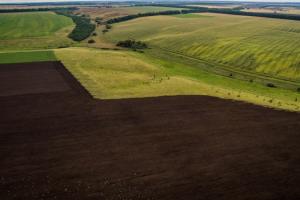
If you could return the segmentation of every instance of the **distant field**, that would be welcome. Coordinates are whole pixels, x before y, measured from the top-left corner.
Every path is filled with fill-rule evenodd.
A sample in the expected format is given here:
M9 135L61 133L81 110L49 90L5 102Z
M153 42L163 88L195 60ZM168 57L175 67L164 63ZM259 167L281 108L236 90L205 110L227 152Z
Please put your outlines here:
M55 51L56 56L89 91L94 97L102 99L111 99L158 96L175 95L206 95L249 102L262 105L284 109L295 110L300 111L300 94L292 91L276 88L270 88L260 84L251 83L217 75L203 71L196 66L181 62L181 58L172 55L169 57L161 51L152 50L144 54L121 50L117 51L109 50L100 50L85 48L69 48L67 49L59 49ZM152 54L164 55L160 58Z
M99 17L100 17L106 20L109 19L124 16L134 14L150 12L155 12L171 10L183 10L180 8L165 7L153 6L135 6L131 7L117 7L107 8L87 7L81 7L79 11L76 12L78 13L90 15L92 18Z
M53 52L54 51L30 51L26 52L15 52L1 53L0 51L0 64L7 63L19 63L28 62L47 61L52 61L56 60L56 58Z
M121 23L115 24L110 32L105 35L106 39L114 42L130 38L145 41L151 46L164 49L166 51L170 51L206 62L216 68L225 68L234 71L238 70L244 72L258 73L260 74L298 81L300 78L300 22L294 21L262 18L256 17L235 16L229 15L204 13L206 14L193 14L186 17L170 16L158 16L141 18ZM204 17L197 17L198 15Z
M300 16L300 10L299 8L289 7L267 7L263 8L257 8L243 9L242 11L249 12L253 12L270 13L274 13L291 14L299 14Z
M233 8L241 6L241 4L192 4L187 6L198 7L214 8Z
M72 43L67 37L67 35L73 27L73 23L71 19L67 17L54 14L50 12L33 12L31 13L20 13L0 14L0 22L1 26L0 31L0 49L6 49L4 50L13 49L42 48L49 48L67 44Z

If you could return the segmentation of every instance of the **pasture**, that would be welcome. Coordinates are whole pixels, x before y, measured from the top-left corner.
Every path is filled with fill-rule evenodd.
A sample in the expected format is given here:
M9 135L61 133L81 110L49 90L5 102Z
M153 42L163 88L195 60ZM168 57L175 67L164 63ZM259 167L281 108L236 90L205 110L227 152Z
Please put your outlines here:
M0 50L19 49L49 48L61 46L68 45L72 43L67 37L68 34L73 27L72 19L50 12L31 12L26 13L18 13L0 14L0 22L1 26L0 33Z
M300 77L300 22L294 21L254 17L238 16L204 13L206 14L193 14L188 17L166 16L157 16L142 18L120 23L114 25L112 30L104 36L107 40L115 42L120 40L131 39L141 40L153 47L176 53L210 63L215 68L225 68L229 70L247 72L296 81L298 81ZM198 15L203 17L196 17Z

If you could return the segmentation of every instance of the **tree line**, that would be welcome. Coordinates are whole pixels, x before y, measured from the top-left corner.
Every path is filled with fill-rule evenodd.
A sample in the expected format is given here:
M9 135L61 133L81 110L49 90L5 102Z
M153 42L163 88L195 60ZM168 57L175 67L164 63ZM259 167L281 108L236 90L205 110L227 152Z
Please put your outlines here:
M251 16L264 17L269 18L286 19L291 20L295 20L299 21L300 19L300 15L292 14L274 13L270 13L252 12L248 12L239 10L229 9L218 9L210 8L206 10L208 11L207 12L215 13L230 14L234 15Z
M171 10L169 11L152 12L146 13L141 13L119 17L107 20L106 22L107 24L111 24L121 22L126 21L137 18L142 17L150 16L163 15L172 15L181 14L181 11L177 10L173 10L172 12Z
M33 8L11 9L0 9L0 13L7 13L24 12L35 12L52 11L61 11L59 12L66 11L73 11L79 9L75 7L62 7L60 8Z
M160 6L174 8L182 8L182 10L176 10L164 11L156 12L142 13L130 15L125 16L111 19L106 22L109 24L116 23L133 19L141 17L151 16L162 15L173 15L180 14L199 13L207 12L214 13L229 14L233 15L252 16L271 18L283 19L294 20L300 21L300 15L294 14L272 13L251 12L241 11L244 7L230 8L218 8L196 7L177 4L141 4L144 6Z
M65 12L55 12L58 14L66 16L72 18L72 19L76 26L68 36L70 38L74 40L75 41L81 41L89 37L95 29L97 27L91 21L91 19L85 16L75 15L71 13Z

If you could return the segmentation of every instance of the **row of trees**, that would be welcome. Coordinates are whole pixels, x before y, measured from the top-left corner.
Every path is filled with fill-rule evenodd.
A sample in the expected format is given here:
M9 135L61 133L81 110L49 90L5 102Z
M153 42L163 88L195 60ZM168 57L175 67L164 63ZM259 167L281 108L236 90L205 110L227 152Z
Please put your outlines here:
M130 15L125 16L111 19L106 22L108 24L116 23L124 21L126 21L137 18L142 17L150 16L161 15L172 15L181 14L181 11L175 10L171 11L167 11L153 12L145 13L141 13Z
M51 11L56 11L60 12L65 11L73 11L78 9L75 7L62 7L58 8L52 7L54 8L32 8L16 9L0 9L0 13L7 13L24 12L34 12Z
M140 17L148 16L161 15L181 14L196 13L206 12L215 13L230 14L234 15L253 16L270 18L287 19L292 20L296 20L300 21L300 15L293 14L273 13L250 12L242 11L243 7L231 8L233 9L225 8L214 8L200 7L196 7L178 4L144 4L144 6L161 6L173 8L184 8L183 10L179 11L166 11L150 13L146 13L126 16L109 20L108 22L110 23L114 23L128 20Z
M72 18L73 22L77 25L75 27L69 35L69 37L75 41L81 41L89 37L94 31L96 27L91 21L91 19L85 16L76 15L66 12L57 12L57 14L59 14Z
M251 12L247 12L238 10L230 9L221 9L209 8L208 7L207 12L217 13L228 14L236 15L251 16L263 17L272 18L282 19L297 20L299 21L300 19L300 15L290 14L273 13L269 13Z

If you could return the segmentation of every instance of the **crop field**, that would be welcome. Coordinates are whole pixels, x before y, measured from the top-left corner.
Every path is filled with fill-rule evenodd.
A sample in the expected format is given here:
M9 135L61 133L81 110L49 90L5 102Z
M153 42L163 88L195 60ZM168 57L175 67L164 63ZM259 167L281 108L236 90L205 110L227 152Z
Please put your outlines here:
M70 44L71 42L67 37L67 35L73 27L72 19L49 12L36 12L32 13L18 13L0 14L0 22L1 26L0 33L0 50L17 49L47 48L52 48L63 45Z
M150 12L155 12L171 10L183 10L180 8L165 7L153 6L132 6L130 7L117 7L105 8L85 7L81 7L79 11L77 11L77 13L84 14L86 14L92 17L92 18L99 17L103 18L105 20L117 17L119 17L134 14Z
M239 16L206 13L199 15L204 17L197 17L198 13L188 17L166 16L157 16L137 19L117 24L115 24L109 34L104 35L107 39L115 42L120 40L131 39L141 40L146 42L151 46L170 51L193 58L210 63L215 68L221 67L228 69L261 74L296 81L300 80L300 23L296 21Z

